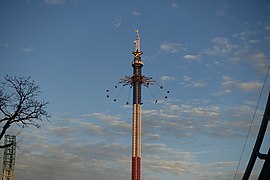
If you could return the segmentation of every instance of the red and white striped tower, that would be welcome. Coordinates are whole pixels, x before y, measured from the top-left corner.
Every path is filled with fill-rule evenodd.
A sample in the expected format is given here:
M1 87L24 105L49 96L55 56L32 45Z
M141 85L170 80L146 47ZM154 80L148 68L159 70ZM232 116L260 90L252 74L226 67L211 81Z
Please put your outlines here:
M137 36L135 42L135 51L133 52L134 56L134 60L132 62L133 71L133 75L131 78L133 89L133 111L132 140L132 180L140 180L141 174L141 86L143 82L143 77L141 71L143 64L140 57L142 53L140 49L140 37L137 29Z
M143 63L140 56L144 53L140 50L140 38L138 30L134 31L137 33L136 40L134 41L135 45L135 51L131 53L135 54L134 55L134 59L132 62L133 71L133 75L131 76L126 76L123 78L118 82L123 84L123 86L127 85L131 85L133 88L133 111L132 132L132 172L131 179L134 180L140 180L141 178L141 124L142 126L141 117L141 89L142 85L148 87L149 85L153 85L155 81L150 77L147 77L142 75L142 71Z

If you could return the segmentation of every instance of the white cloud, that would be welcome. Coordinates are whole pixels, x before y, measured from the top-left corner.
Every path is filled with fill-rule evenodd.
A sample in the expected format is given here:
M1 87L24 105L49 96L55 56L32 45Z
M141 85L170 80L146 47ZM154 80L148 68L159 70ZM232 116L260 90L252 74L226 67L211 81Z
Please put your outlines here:
M248 41L251 43L255 43L253 44L258 43L261 41L257 39L252 39Z
M226 15L227 7L228 9L228 4L226 3L224 3L222 7L216 11L216 15L219 16L225 16Z
M113 25L114 29L118 29L121 25L122 23L122 18L118 17L114 17L116 18L113 20Z
M216 117L220 115L220 107L216 106L208 107L194 107L190 105L181 105L180 110L182 111L180 112L187 113L191 113L198 116L199 116Z
M232 180L235 175L235 170L231 171L219 172L209 172L200 174L196 179L197 180ZM235 180L241 180L244 173L239 170L236 175ZM258 176L256 174L252 173L251 174L249 180L258 180ZM233 164L233 163L235 164L234 167L236 166L236 162L231 162ZM227 162L227 163L231 163L229 162ZM215 166L212 167L215 168Z
M195 101L187 101L185 102L181 101L181 104L176 104L169 102L164 102L163 107L159 110L144 110L142 119L144 120L143 132L147 132L147 134L158 134L162 142L163 136L169 136L173 138L185 138L187 139L194 136L198 134L206 135L212 137L227 138L225 139L244 137L249 127L249 124L246 120L252 116L252 109L253 105L237 105L233 106L229 105L224 105L212 104L209 102L202 99ZM254 127L254 134L252 131L252 138L256 135L255 131L259 128Z
M191 61L200 59L199 58L199 56L188 54L184 56L184 60Z
M216 93L214 93L212 94L217 96L231 93L233 91L230 89L227 89L220 91Z
M160 135L159 134L155 134L145 133L144 136L144 138L147 138L151 141L156 141L161 139Z
M181 44L177 43L163 42L160 46L160 50L164 52L173 53L177 53L181 51L181 50L185 50L186 48Z
M9 48L10 46L10 44L8 43L3 43L4 47Z
M105 140L102 133L109 133L108 135L119 133L123 130L115 128L127 124L120 115L112 115L101 113L91 113L72 119L53 120L50 125L41 130L29 131L23 144L24 148L18 152L16 159L16 166L15 177L20 177L21 180L32 179L55 179L59 180L76 179L86 180L90 178L98 180L105 179L114 179L123 180L130 176L131 127L128 125L128 134L119 136L113 141ZM218 175L226 175L222 173L228 171L226 169L235 167L235 162L223 162L216 159L212 160L208 163L204 163L200 162L193 152L193 148L188 152L182 149L189 149L188 147L182 148L176 145L179 143L196 143L191 137L205 135L222 139L235 137L239 134L246 132L249 124L245 121L238 121L234 122L224 121L220 115L221 111L230 112L227 108L213 105L209 105L206 101L199 100L196 102L181 102L181 105L177 104L164 103L164 107L159 110L157 109L152 110L146 109L143 112L143 131L144 137L142 150L143 154L142 167L143 165L143 176L149 180L163 180L167 178L162 175L171 176L175 179L184 178L188 175L193 179L199 179L200 175L206 177L201 179L218 179ZM178 147L172 147L163 143L162 138L169 135L170 141L176 140L177 143L173 145ZM230 110L245 112L250 110L249 106L245 107L230 107ZM85 130L89 130L88 136L85 136ZM231 80L232 78L224 76L224 79ZM212 153L207 148L205 153ZM74 139L62 138L68 136ZM57 124L61 121L64 125ZM126 138L124 142L121 138ZM209 140L211 145L211 137ZM154 178L157 176L161 178ZM201 151L201 149L195 151Z
M163 76L159 79L164 82L167 81L174 81L176 79L174 77L170 76Z
M59 127L52 127L50 130L51 132L58 136L65 137L66 137L70 136L71 132L75 129L74 128L67 126L63 126Z
M15 177L20 177L21 180L34 179L56 179L60 180L73 179L77 179L86 180L90 177L94 179L110 179L110 178L122 180L126 179L129 173L129 162L123 160L128 159L128 151L127 146L115 143L101 143L89 144L87 141L81 144L75 143L71 145L61 144L50 144L50 146L43 146L41 149L37 142L33 141L34 143L28 145L21 151L17 152ZM37 153L36 148L40 148L41 151Z
M195 81L197 82L193 82L193 86L196 87L203 87L207 84L205 82L201 81Z
M258 70L263 73L266 73L269 63L268 49L266 48L269 43L269 36L270 24L267 22L258 22L254 24L247 22L246 22L242 24L243 29L240 33L236 33L232 36L237 39L241 46L238 46L237 51L234 51L234 57L230 58L237 61L234 62L239 62L244 63L248 62L255 67L257 71Z
M237 33L233 34L233 38L234 37L243 41L241 42L244 43L248 42L253 39L259 40L262 42L263 42L263 38L268 36L269 32L270 23L266 22L261 22L253 23L245 22L241 25L242 27L242 31ZM248 45L247 43L246 45Z
M171 8L175 9L180 7L179 4L178 4L174 2L173 4L172 2Z
M33 48L31 47L24 47L26 48L22 48L21 51L27 53L33 52Z
M247 91L251 91L259 89L262 87L262 83L257 81L250 81L248 82L242 82L238 84L239 88L242 90Z
M191 81L192 79L192 78L188 76L184 76L182 77L184 81Z
M65 0L44 0L43 2L48 5L61 5L65 3Z
M138 16L136 17L140 16L140 12L135 10L134 11L133 10L131 14L134 16Z
M206 84L207 83L201 80L192 80L192 78L188 76L184 75L186 76L183 76L182 78L184 82L182 82L182 85L184 85L184 87L204 87Z
M253 65L253 66L259 70L264 73L266 73L269 65L269 61L266 56L263 52L257 52L255 53L250 55L248 58Z
M86 116L90 117L98 119L96 120L101 120L105 122L106 124L102 127L106 126L109 128L103 128L98 126L100 125L89 123L92 124L92 128L96 129L99 134L103 134L106 136L111 136L116 135L116 136L120 135L127 134L131 128L131 124L130 124L127 122L120 119L122 118L118 115L110 115L102 113L91 113L93 114L85 115L83 116L88 117ZM100 132L100 130L106 131L104 132ZM92 130L88 131L91 132L91 131Z
M229 88L233 86L237 81L236 80L232 80L234 79L229 76L226 75L222 77L223 81L221 84L227 88L229 87Z
M102 113L94 113L90 114L82 115L86 117L88 117L86 116L95 117L102 120L109 122L116 122L120 120L121 119L119 115L110 115Z
M213 45L212 46L210 49L204 50L203 51L204 54L213 55L219 55L231 53L233 49L235 49L237 46L230 43L228 39L228 38L221 37L217 37L212 40L211 41Z
M105 129L99 125L95 123L89 122L80 122L80 126L82 127L82 131L83 129L87 134L94 135L105 135L103 134L107 133Z
M262 83L258 81L253 81L243 82L234 79L229 76L223 76L223 82L221 82L221 84L225 89L226 90L222 92L224 93L229 93L233 90L232 89L236 87L243 91L251 91L259 89L262 87ZM218 94L222 94L222 93L218 93Z
M188 152L184 152L168 147L164 144L158 143L160 144L144 144L144 151L145 157L142 165L146 168L152 171L157 173L161 173L165 172L170 173L177 175L181 175L185 173L189 173L193 170L198 170L199 166L195 163L192 163L193 156L192 153ZM163 155L166 154L166 156Z
M225 16L225 11L223 9L219 9L218 11L217 9L216 15L219 16Z

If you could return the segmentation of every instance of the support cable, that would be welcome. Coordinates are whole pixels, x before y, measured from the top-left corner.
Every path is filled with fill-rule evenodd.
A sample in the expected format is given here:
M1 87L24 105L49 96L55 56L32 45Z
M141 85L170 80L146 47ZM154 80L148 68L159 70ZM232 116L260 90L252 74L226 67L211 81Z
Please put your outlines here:
M121 85L123 86L119 86L121 87L117 95L117 96L112 100L116 102L120 95L123 89L124 85Z
M129 89L128 98L126 102L126 105L129 105L131 94L132 84Z
M255 110L253 114L253 115L249 128L245 141L243 148L241 152L240 158L238 162L238 163L234 176L233 180L235 180L240 164L244 153L245 147L246 149L247 141L248 139L252 128L255 117L255 116L257 113L258 106L263 92L266 82L266 80L267 80L270 68L270 64L269 64L267 72L264 80L263 85L261 89L259 97L256 105Z
M147 88L149 92L152 97L153 98L154 98L155 102L156 104L158 100L157 99L154 95L150 88L148 86Z

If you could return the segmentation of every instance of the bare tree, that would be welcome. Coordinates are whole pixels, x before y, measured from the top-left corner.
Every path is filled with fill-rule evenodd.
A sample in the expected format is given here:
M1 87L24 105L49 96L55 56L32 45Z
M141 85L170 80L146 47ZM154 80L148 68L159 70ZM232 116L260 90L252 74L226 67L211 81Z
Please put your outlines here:
M34 81L32 81L30 77L11 77L7 75L4 80L0 85L0 129L0 141L3 138L8 128L13 124L18 126L21 128L32 126L39 128L41 123L43 122L43 118L50 119L50 114L46 110L48 102L46 102L37 99L40 94L40 89L38 85L36 85ZM8 144L6 145L0 145L0 149L12 145Z

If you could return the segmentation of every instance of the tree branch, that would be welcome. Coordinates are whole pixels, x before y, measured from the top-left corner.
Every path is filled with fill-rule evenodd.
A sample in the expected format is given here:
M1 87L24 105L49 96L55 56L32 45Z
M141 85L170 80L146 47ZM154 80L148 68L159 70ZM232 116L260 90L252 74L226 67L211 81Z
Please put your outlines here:
M38 85L36 85L34 81L30 81L30 77L24 78L26 77L12 77L6 76L4 81L0 86L0 125L4 124L0 133L0 140L2 139L6 132L9 127L14 123L19 126L24 127L30 125L34 126L39 127L39 123L43 121L43 117L47 119L51 118L50 114L46 110L48 102L41 101L37 99L37 98L40 93L40 89ZM0 145L0 149L6 145Z

